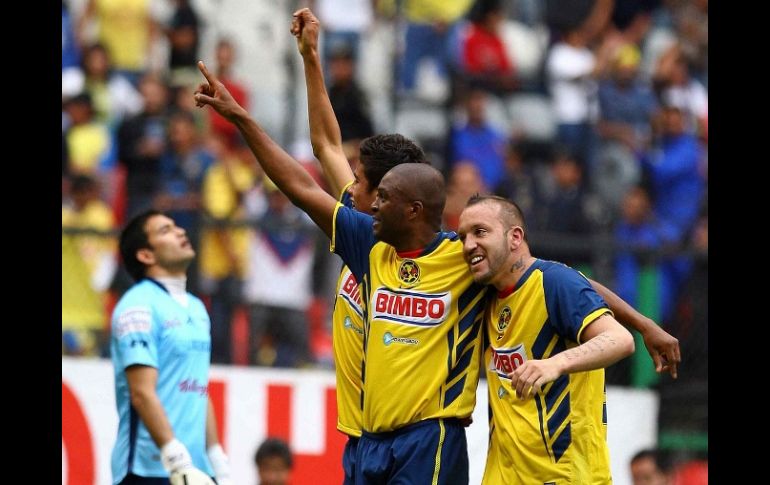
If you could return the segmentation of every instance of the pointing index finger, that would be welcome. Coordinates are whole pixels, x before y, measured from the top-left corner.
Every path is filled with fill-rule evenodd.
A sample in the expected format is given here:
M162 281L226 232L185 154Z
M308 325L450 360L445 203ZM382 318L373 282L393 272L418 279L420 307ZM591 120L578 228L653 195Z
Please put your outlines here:
M214 85L216 81L216 78L211 74L209 72L203 61L198 61L198 67L201 72L204 76L210 85Z

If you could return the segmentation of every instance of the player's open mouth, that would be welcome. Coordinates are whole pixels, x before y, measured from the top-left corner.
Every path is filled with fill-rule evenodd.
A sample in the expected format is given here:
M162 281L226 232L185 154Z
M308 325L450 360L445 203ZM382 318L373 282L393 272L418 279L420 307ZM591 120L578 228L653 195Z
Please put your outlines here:
M480 262L484 260L484 257L480 255L475 255L477 256L473 256L470 260L470 265L473 266L474 266L480 263Z

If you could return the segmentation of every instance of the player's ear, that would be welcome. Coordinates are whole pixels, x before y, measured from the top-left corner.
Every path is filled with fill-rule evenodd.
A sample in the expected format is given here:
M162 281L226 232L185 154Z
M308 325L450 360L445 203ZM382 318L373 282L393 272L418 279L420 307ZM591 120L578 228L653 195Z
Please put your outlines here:
M136 256L137 260L143 264L149 266L153 265L156 261L154 253L150 248L144 248L137 251Z
M518 249L522 243L524 239L524 234L522 226L513 226L508 232L507 234L509 245L512 251Z
M412 218L417 216L418 214L424 210L424 207L422 201L416 200L411 203L409 210L409 217Z

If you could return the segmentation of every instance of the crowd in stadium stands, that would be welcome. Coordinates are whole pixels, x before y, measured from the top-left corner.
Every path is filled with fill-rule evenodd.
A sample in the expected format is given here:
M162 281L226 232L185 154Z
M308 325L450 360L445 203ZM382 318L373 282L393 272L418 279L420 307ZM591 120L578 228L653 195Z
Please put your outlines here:
M398 132L418 141L449 181L444 228L454 229L465 201L476 192L492 192L515 200L524 211L536 253L571 265L609 284L621 297L664 326L682 342L683 360L680 380L707 396L707 303L708 193L708 1L702 0L365 0L269 1L62 0L62 354L106 356L108 316L115 301L131 282L117 260L114 233L129 217L151 206L168 212L187 232L199 254L187 286L209 305L212 322L212 362L297 367L331 365L330 318L339 259L328 252L319 231L270 184L236 130L212 110L195 109L192 92L201 80L194 62L204 58L229 90L320 182L319 167L310 150L301 66L288 30L292 11L311 2L325 29L322 39L326 80L349 159L355 164L359 140L376 133ZM628 384L630 369L621 365L607 376L610 383ZM683 400L666 376L660 382L664 400ZM700 430L705 421L698 412L680 418Z

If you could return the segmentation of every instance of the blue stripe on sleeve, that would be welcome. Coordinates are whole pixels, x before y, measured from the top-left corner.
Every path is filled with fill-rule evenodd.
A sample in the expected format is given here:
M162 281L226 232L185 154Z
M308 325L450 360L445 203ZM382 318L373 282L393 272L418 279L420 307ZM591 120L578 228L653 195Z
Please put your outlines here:
M601 308L609 308L602 298L591 286L587 279L573 269L560 263L552 262L542 262L543 282L546 304L550 322L558 334L577 343L578 334L586 317L593 312Z

